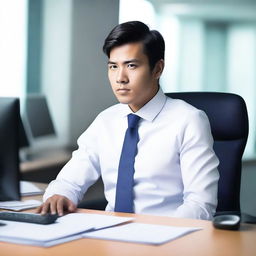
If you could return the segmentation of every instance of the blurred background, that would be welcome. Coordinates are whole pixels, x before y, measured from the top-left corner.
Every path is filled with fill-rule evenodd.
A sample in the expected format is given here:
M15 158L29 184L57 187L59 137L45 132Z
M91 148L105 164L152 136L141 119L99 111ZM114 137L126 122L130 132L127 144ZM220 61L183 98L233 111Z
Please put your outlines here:
M107 60L102 51L103 41L111 29L119 23L131 20L139 20L145 22L150 28L159 30L165 38L166 44L166 67L160 83L164 92L181 91L207 91L230 92L241 95L245 99L248 109L250 126L248 142L243 159L243 169L241 195L242 211L256 215L256 205L251 203L249 199L256 191L256 100L256 0L114 0L0 0L0 96L13 96L21 98L21 112L26 134L30 143L23 147L35 150L39 148L76 148L76 141L79 136L90 124L99 112L116 102L111 90L107 77ZM55 136L34 136L28 128L27 97L44 97L46 101L48 110L48 117L45 122L50 118L54 128L48 133ZM54 171L59 172L60 165ZM54 173L47 181L55 177Z

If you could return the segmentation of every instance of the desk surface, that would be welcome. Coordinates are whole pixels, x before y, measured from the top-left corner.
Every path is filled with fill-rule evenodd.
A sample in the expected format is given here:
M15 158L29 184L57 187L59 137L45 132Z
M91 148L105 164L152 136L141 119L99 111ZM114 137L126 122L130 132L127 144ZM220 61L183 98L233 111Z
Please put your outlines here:
M47 151L36 154L35 155L33 159L21 162L20 167L21 172L26 173L24 172L36 171L40 170L43 168L49 167L57 165L63 165L68 162L71 157L71 151L59 149L60 150L49 150L49 152L47 152Z
M146 215L131 214L113 213L101 211L87 210L78 210L81 212L107 214L118 216L130 216L135 217L135 222L179 226L191 226L189 227L199 226L203 229L162 245L156 246L132 243L91 239L82 239L66 243L48 248L44 248L0 242L0 256L8 256L12 255L19 256L63 256L67 255L82 256L88 255L93 256L109 255L107 256L137 256L135 255L157 256L165 255L190 256L256 256L256 225L242 224L240 231L227 231L214 229L211 222L207 221L186 219L179 219Z

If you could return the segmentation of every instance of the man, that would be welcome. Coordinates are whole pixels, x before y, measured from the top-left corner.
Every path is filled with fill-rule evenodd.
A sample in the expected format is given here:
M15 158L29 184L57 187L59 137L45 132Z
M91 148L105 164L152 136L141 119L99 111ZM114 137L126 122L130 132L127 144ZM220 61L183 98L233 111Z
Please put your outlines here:
M55 180L51 182L44 196L44 203L37 211L43 214L47 212L62 214L64 209L70 212L75 211L77 203L82 199L84 194L91 185L101 176L104 184L105 196L108 202L106 210L111 211L125 211L139 213L203 219L211 219L215 211L217 203L217 186L219 175L217 169L218 161L212 148L213 142L207 117L203 112L180 100L171 99L166 97L159 86L159 79L164 68L164 40L158 31L150 31L146 25L137 21L120 24L115 27L106 38L103 49L108 57L108 76L114 93L120 103L113 106L100 113L91 125L78 139L79 148L73 154L72 158L64 167ZM138 123L132 128L137 135L136 149L126 149L124 139L126 137L127 117L136 115ZM122 176L132 171L132 178L127 176L127 185ZM124 151L133 151L132 156L126 156ZM128 210L124 210L128 201L131 201ZM129 195L130 199L125 198L125 193ZM128 159L133 157L133 161Z

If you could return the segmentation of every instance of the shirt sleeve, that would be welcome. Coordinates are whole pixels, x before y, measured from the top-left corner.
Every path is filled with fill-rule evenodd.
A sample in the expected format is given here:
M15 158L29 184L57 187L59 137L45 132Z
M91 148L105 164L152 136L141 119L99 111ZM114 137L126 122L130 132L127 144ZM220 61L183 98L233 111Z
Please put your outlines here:
M213 139L211 133L210 125L207 116L203 111L197 110L190 115L185 125L181 139L180 156L180 165L184 188L183 199L183 204L179 207L177 209L174 216L179 217L211 220L215 212L217 204L217 195L219 175L217 168L219 162L213 150Z
M84 194L91 185L99 178L100 174L99 158L98 154L97 145L98 145L97 141L99 130L99 122L97 118L95 120L83 134L79 137L78 142L78 149L73 152L71 160L64 166L58 175L55 180L50 183L42 199L45 201L50 197L55 194L66 196L68 198L76 204L82 199Z

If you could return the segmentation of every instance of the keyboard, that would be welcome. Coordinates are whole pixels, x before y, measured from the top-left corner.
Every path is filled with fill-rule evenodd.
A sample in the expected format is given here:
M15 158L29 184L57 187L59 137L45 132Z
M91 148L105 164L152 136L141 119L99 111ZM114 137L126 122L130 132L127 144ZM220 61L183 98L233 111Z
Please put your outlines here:
M19 222L23 222L39 224L51 224L55 222L57 220L58 216L56 213L55 215L49 214L43 215L39 214L23 212L16 212L2 211L4 212L0 212L0 220L15 221Z

